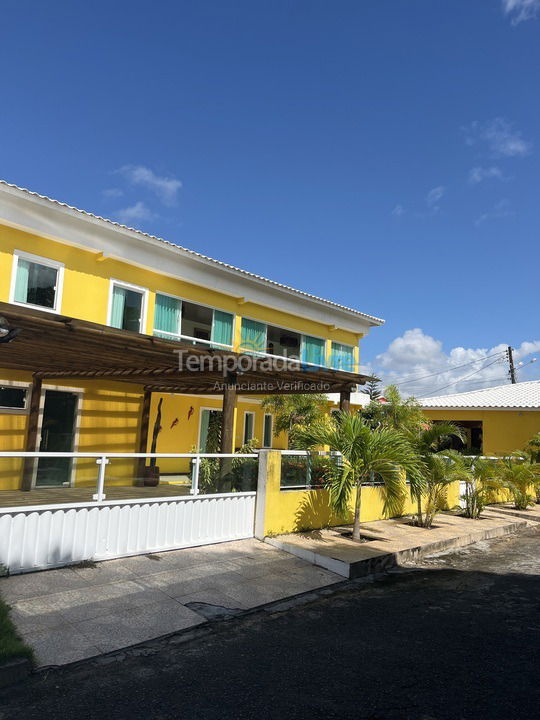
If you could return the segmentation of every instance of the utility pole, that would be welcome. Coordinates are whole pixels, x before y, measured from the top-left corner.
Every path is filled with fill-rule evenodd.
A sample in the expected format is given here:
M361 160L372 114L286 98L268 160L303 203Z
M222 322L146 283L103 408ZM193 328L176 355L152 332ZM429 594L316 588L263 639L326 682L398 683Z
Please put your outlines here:
M507 348L507 355L509 366L509 374L512 384L516 384L516 376L513 357L513 349L510 345Z

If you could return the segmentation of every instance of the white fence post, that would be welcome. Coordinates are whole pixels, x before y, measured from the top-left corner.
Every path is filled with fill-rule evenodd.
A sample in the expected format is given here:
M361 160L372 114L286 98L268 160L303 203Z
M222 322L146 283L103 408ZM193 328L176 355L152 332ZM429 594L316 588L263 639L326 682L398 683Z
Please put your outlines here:
M93 496L93 500L100 502L104 500L106 497L104 490L105 474L106 466L109 462L109 460L106 456L102 456L96 459L96 463L99 465L97 484L97 492Z
M199 455L196 455L193 460L192 477L192 485L190 490L190 494L195 495L199 495L199 477L200 465L201 459Z

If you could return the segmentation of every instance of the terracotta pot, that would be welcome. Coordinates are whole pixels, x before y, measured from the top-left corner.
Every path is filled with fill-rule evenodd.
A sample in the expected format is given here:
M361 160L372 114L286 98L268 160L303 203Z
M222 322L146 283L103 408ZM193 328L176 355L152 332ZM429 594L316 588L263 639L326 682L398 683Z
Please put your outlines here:
M158 466L146 466L144 470L144 486L154 487L159 485L160 477L160 470Z

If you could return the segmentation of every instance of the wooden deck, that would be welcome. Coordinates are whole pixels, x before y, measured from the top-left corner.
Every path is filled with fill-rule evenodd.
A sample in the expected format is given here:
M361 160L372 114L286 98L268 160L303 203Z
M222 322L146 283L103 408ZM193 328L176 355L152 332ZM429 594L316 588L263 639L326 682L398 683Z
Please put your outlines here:
M8 491L0 491L0 507L43 505L79 502L92 502L96 487L55 487L39 488L29 491L12 490ZM189 494L190 485L175 485L164 483L156 487L116 486L105 487L106 500L114 500L161 497L175 497Z

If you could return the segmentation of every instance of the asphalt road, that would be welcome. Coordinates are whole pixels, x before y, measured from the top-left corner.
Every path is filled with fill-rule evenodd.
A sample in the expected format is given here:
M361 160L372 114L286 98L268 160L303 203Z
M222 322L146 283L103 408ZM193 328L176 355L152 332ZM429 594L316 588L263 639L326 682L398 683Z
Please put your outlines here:
M259 614L216 624L209 634L179 644L167 639L138 651L40 675L0 693L0 719L142 718L219 720L322 718L380 719L393 718L437 719L538 718L540 654L540 532L530 531L524 535L483 543L455 554L424 561L420 569L394 573L374 582L341 588L338 592L281 612Z

